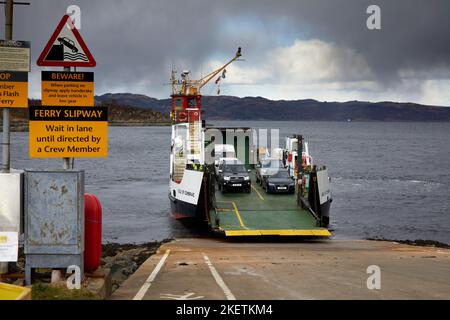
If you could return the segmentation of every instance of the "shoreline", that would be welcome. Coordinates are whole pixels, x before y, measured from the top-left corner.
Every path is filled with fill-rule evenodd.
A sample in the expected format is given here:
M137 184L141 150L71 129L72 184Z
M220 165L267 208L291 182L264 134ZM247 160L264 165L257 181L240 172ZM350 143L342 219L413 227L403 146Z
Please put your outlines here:
M417 240L399 240L395 239L377 238L366 238L363 240L375 241L379 241L392 242L409 245L413 246L424 247L430 247L441 248L450 249L450 244L448 244L441 242L433 240L415 239Z
M169 122L113 122L109 122L107 127L167 127L171 125L171 123ZM28 125L29 124L15 124L13 123L10 128L10 132L29 132ZM3 129L3 128L0 124L0 133Z
M344 123L348 123L347 121L331 120L279 120L257 119L228 119L212 118L211 121L242 122L329 122ZM109 122L107 126L114 127L147 127L170 126L172 122L136 122ZM407 120L403 121L395 120L389 121L391 120L378 121L380 120L353 120L350 122L361 123L426 123L430 123L434 124L439 123L450 123L450 121L443 120L429 121L415 121ZM15 123L11 123L10 132L28 132L28 121L19 121ZM0 124L0 133L3 129L1 123Z

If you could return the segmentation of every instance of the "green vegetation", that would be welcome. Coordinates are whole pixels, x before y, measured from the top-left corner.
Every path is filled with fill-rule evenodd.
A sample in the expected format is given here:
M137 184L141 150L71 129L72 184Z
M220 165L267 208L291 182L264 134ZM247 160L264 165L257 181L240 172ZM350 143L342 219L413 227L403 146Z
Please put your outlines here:
M65 283L51 284L37 283L32 286L32 299L35 300L99 300L99 297L94 294L85 288L82 287L80 290L71 290L66 287Z
M166 115L160 112L150 109L146 109L117 103L116 99L109 102L102 102L101 106L108 106L108 120L110 125L134 126L157 125L169 125L170 121Z

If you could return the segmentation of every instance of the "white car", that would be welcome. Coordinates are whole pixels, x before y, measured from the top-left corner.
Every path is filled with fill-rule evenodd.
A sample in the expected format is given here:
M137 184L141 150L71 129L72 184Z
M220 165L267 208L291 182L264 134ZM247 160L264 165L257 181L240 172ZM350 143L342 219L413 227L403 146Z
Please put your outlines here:
M236 157L236 154L234 146L230 144L216 144L214 147L214 153L216 158L229 158Z
M214 147L214 162L216 177L218 174L218 168L221 163L225 160L229 160L232 161L237 160L235 150L233 145L227 144L216 144Z

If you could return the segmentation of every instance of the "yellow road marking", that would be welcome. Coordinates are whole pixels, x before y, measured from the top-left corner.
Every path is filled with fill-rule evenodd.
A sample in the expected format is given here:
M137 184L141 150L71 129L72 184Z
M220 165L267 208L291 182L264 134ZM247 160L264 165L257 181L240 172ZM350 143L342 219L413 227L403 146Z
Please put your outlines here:
M244 229L248 229L244 224L237 207L234 201L232 201L232 202L234 209L234 210L239 221L242 228L243 227Z
M257 230L225 230L225 235L228 236L261 236L261 233Z
M234 209L235 210L234 211L239 221L241 227L245 229L248 229L245 225L237 207L236 203L233 201L217 201L215 202L220 202L231 203ZM232 212L233 210L224 208L216 208L216 210L220 212L220 211L225 212Z
M251 184L251 188L256 192L260 199L264 201L264 198L256 188L252 185Z
M270 235L291 236L331 236L331 233L326 229L281 229L277 230L273 229L274 230L226 230L225 232L226 236L257 236Z

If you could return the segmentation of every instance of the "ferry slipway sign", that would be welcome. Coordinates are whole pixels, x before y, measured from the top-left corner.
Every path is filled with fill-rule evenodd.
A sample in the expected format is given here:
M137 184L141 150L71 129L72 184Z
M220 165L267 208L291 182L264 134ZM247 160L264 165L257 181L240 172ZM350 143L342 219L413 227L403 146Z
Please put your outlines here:
M96 67L96 62L69 16L65 15L61 20L37 61L37 65L42 66L83 67Z
M107 157L108 117L108 107L94 107L94 86L93 72L73 72L43 71L42 76L42 106L29 106L29 150L31 158L80 157ZM69 16L65 14L36 62L40 66L81 67L94 67L96 62Z
M29 106L29 150L30 158L48 158L71 157L107 157L108 147L107 139L108 135L108 122L107 107L96 107L82 106L80 107L68 106L63 107L59 106L50 107L46 106Z

